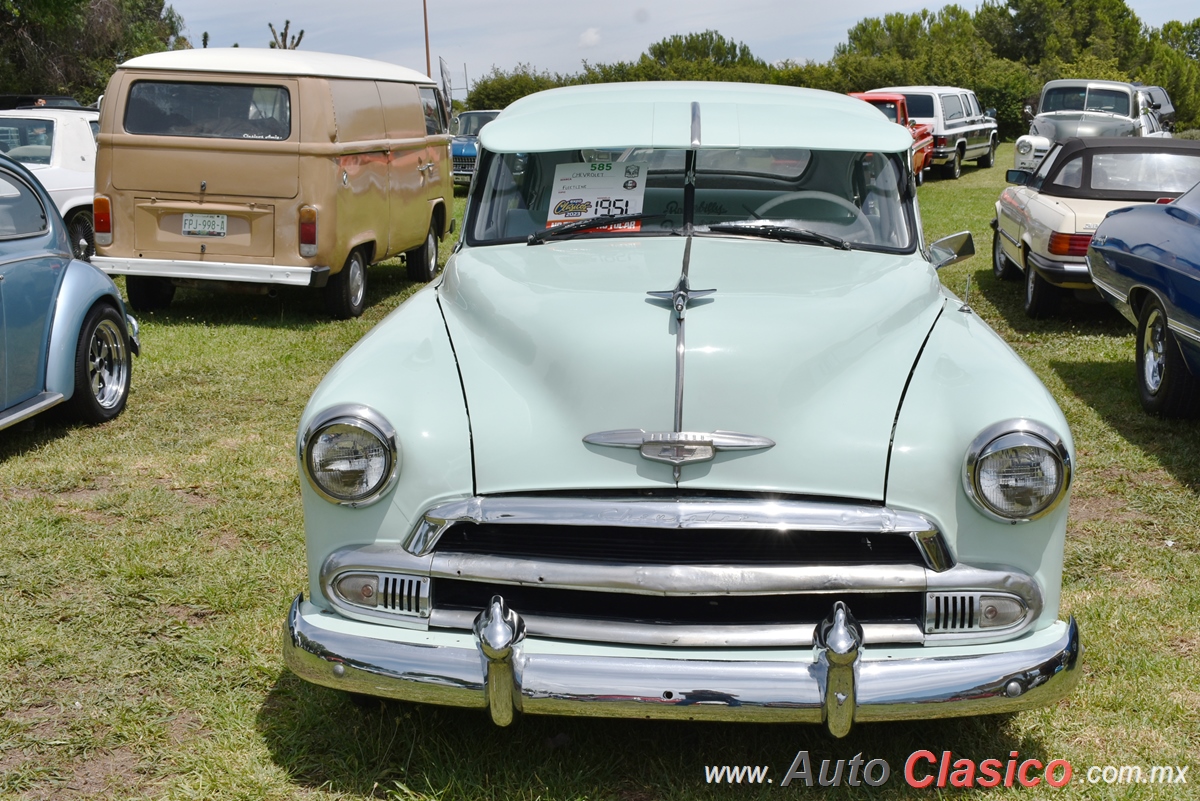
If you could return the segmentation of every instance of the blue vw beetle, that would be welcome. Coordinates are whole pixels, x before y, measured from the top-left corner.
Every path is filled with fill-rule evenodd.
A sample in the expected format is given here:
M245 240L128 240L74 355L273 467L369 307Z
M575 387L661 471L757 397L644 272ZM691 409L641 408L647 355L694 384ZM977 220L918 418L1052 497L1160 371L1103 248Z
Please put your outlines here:
M0 430L64 402L73 416L89 423L102 423L122 413L130 391L132 356L140 351L136 322L126 314L118 289L100 269L74 259L66 227L51 198L29 170L7 157L0 156Z
M1191 416L1200 410L1200 220L1200 183L1172 202L1123 208L1110 212L1094 233L1088 253L1088 267L1095 285L1102 296L1137 327L1136 370L1140 401L1147 412L1162 416Z

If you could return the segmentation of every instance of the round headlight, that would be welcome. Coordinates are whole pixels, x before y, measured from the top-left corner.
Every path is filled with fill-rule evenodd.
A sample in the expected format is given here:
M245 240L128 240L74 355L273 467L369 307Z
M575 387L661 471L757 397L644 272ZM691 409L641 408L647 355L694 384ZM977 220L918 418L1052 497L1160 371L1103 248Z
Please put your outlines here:
M1016 144L1016 149L1019 154L1023 155L1027 155L1032 152L1033 146L1031 142L1027 140L1019 140Z
M1026 420L1014 420L992 426L977 437L968 452L964 474L964 486L967 493L981 510L990 516L1008 522L1021 522L1039 518L1054 509L1065 495L1071 479L1070 457L1061 438L1041 424Z
M327 500L351 506L364 506L375 502L390 488L398 475L401 456L394 429L380 414L365 406L348 405L329 408L312 420L301 442L301 459L305 473L312 487Z

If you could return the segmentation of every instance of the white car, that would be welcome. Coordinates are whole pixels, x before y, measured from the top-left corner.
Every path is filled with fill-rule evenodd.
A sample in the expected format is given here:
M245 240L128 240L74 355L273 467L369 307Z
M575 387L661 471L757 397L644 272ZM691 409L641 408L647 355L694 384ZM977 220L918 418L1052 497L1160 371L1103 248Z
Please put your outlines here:
M1093 285L1086 258L1093 233L1109 212L1119 208L1145 203L1168 202L1200 181L1200 141L1124 137L1073 139L1053 146L1036 171L1010 170L1006 176L1011 186L1004 190L996 203L993 244L993 270L1002 281L1025 275L1025 311L1031 317L1042 317L1054 313L1063 290L1091 289Z
M48 192L65 221L75 258L89 260L94 253L94 242L92 212L98 121L98 113L95 109L39 107L0 111L0 151L29 168Z

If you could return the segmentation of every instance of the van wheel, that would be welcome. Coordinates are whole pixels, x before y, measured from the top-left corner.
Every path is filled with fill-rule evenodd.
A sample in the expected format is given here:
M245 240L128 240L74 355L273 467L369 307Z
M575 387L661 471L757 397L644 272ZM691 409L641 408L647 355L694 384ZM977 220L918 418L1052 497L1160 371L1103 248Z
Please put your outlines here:
M85 208L74 211L66 221L66 227L74 258L88 262L95 252L94 241L94 231L91 208Z
M325 299L328 313L336 319L346 319L360 317L365 309L366 267L361 251L355 249L349 255L341 271L330 277L325 289Z
M438 251L438 240L436 231L432 222L423 245L405 254L408 280L427 283L435 278L437 273Z
M125 280L126 286L126 292L130 306L137 312L148 312L167 308L173 299L175 292L175 287L169 279L155 277L127 275Z
M117 416L125 408L130 388L132 354L129 345L126 324L117 310L102 302L91 309L84 321L77 342L73 393L68 407L78 419L90 424L103 423Z
M977 160L977 165L982 168L990 168L994 166L997 147L997 140L993 138L990 143L988 151L984 156Z
M951 179L958 179L961 175L961 153L956 149L950 161L943 165L943 177Z

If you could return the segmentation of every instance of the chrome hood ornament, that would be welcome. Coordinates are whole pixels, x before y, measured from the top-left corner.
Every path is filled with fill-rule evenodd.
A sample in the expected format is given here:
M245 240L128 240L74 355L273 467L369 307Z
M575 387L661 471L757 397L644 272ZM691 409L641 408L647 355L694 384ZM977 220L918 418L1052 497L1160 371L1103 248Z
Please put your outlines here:
M685 227L687 235L680 279L672 290L647 292L650 297L669 304L676 321L676 371L674 417L674 432L647 432L642 429L621 429L593 433L582 438L586 444L639 449L643 458L673 465L673 477L676 482L680 481L682 464L711 461L719 450L757 450L771 448L776 444L766 437L718 430L710 433L683 431L683 410L685 346L685 318L690 302L715 294L715 289L691 290L688 276L692 243L692 228L689 220Z
M590 434L584 437L584 442L596 445L639 449L643 457L650 460L672 464L677 468L682 464L711 461L719 451L734 450L755 450L771 448L775 445L774 441L764 437L733 432L715 431L710 433L694 432L647 432L641 429L620 429Z

